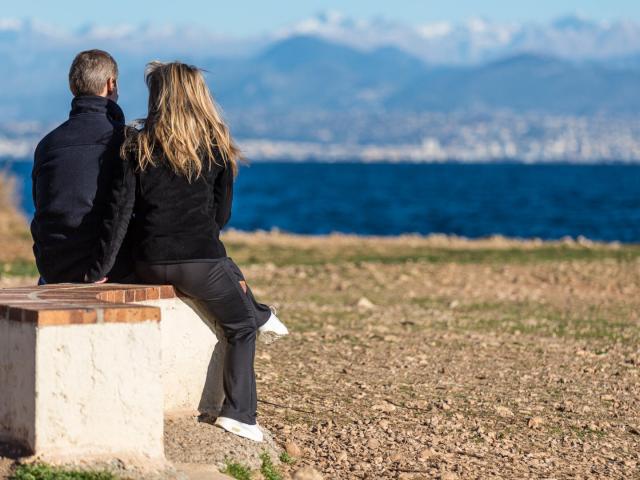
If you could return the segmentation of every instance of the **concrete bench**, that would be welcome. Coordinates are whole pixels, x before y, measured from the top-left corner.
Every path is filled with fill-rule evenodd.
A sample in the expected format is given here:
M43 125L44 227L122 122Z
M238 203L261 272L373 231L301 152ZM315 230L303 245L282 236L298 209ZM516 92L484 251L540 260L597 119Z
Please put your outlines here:
M22 445L46 461L63 461L67 458L141 457L164 461L163 434L163 416L177 411L216 410L222 402L219 354L214 327L197 315L198 306L181 297L169 286L114 285L63 285L6 289L0 290L0 440Z

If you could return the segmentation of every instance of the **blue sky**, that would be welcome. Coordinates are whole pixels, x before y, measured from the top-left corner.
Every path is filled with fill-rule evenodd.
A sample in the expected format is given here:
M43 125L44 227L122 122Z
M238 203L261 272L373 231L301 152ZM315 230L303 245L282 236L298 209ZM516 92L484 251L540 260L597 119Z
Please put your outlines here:
M569 13L580 13L594 19L608 19L623 18L640 20L640 0L402 0L231 0L223 1L201 0L182 0L166 2L155 0L108 0L104 1L88 0L10 0L3 3L0 17L35 18L43 19L62 26L73 27L88 23L106 24L129 23L176 24L197 23L223 33L242 35L265 32L281 27L324 10L337 10L356 18L366 18L379 17L411 23L447 20L456 21L478 16L497 21L524 20L544 21Z

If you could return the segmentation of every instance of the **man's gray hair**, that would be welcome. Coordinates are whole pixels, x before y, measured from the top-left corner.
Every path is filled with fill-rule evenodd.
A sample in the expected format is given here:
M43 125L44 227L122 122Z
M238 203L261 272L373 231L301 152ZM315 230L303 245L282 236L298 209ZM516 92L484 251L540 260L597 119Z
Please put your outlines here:
M69 73L69 83L71 91L74 96L91 95L99 95L103 92L109 78L117 80L118 74L118 68L117 64L111 55L103 50L94 49L81 52L76 56L72 63Z

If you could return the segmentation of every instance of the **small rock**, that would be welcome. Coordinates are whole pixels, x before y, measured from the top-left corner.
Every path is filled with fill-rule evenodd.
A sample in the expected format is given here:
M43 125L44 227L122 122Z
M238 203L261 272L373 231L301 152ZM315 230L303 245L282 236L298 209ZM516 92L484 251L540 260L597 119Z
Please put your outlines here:
M379 448L380 446L380 441L374 438L371 438L367 443L368 448L369 448L374 450Z
M403 458L404 460L404 456L401 452L397 451L397 452L392 453L389 458L390 462L398 462L396 463L402 462Z
M538 428L543 424L543 420L541 417L535 416L537 417L533 417L528 420L528 427L534 429Z
M372 407L373 410L376 410L388 413L394 412L396 409L395 405L392 404L387 402L385 402L381 404L377 404Z
M357 303L357 306L359 309L368 310L374 309L376 306L369 299L365 297L361 297Z
M294 442L290 441L285 444L285 449L287 453L288 454L293 457L301 457L302 455L302 451L298 445Z
M337 462L342 463L340 462L345 462L348 460L348 456L347 452L343 451L342 451L337 455L336 460Z
M508 408L503 406L499 406L495 408L496 412L500 417L505 418L509 418L514 416L513 412Z
M433 458L436 452L431 448L428 448L421 451L419 456L419 460L423 462Z
M318 471L311 467L307 467L299 468L293 475L293 480L323 480L323 476Z
M458 478L458 477L455 473L449 472L443 472L440 477L441 480L457 480Z
M389 425L389 421L385 419L383 419L379 421L378 425L384 430L388 429Z

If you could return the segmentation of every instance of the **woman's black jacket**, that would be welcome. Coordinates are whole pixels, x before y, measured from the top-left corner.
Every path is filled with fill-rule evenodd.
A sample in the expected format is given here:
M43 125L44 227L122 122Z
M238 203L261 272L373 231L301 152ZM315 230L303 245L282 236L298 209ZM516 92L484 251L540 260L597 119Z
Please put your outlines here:
M155 165L150 165L140 172L135 158L128 158L119 163L119 169L114 178L110 200L101 228L99 245L94 256L95 260L86 275L85 281L92 282L102 279L112 266L128 229L132 240L133 256L135 260L150 263L168 263L191 260L212 259L226 256L225 248L219 238L220 231L230 220L233 191L233 174L231 168L225 165L216 149L216 162L205 161L201 175L189 181L187 177L174 171L162 154L155 156Z

